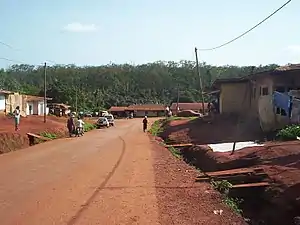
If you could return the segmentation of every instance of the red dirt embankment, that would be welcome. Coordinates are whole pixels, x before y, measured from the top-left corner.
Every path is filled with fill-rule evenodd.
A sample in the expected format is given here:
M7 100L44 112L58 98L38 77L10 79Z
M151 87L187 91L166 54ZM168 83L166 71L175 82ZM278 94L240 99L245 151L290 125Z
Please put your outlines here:
M183 161L174 157L167 149L153 141L153 150L152 154L154 163L153 164L155 174L156 194L160 212L160 224L180 224L185 225L198 224L217 225L221 224L228 225L243 225L247 224L241 216L236 214L223 203L221 194L214 190L209 183L196 183L195 179L199 172L194 168ZM213 212L216 210L223 210L222 216ZM158 141L160 139L154 138Z
M182 118L179 120L173 120L168 123L165 127L164 131L160 135L163 139L170 143L183 143L206 144L210 144L224 142L240 141L257 140L261 139L263 137L261 133L257 131L257 127L249 127L249 122L243 122L239 121L237 117L233 116L222 116L218 115L220 116L215 116L213 120L210 120L210 118L200 118L196 119ZM239 127L236 125L239 124Z
M48 116L45 124L42 117L38 116L32 116L24 118L21 118L20 123L20 130L15 132L14 127L14 119L6 116L1 116L0 119L1 126L0 129L0 154L24 148L29 146L28 138L26 134L29 132L39 134L42 132L46 132L50 133L55 134L59 137L62 137L66 135L66 118L59 118L52 116Z
M262 167L269 178L268 180L272 185L265 194L265 197L269 203L262 209L258 212L256 212L256 215L269 222L266 224L278 225L282 224L278 221L286 220L286 224L293 224L287 222L292 220L294 217L299 216L300 208L300 141L292 141L294 142L278 143L269 143L261 147L250 147L238 150L231 156L230 152L224 153L219 153L213 152L206 146L197 146L182 148L182 152L186 161L200 168L204 171L212 171L232 169L247 167Z
M237 150L234 155L230 155L230 152L224 153L218 153L214 152L205 144L215 143L261 139L261 134L252 132L246 133L240 133L236 132L236 121L232 118L225 119L220 117L213 121L213 123L208 123L200 119L191 121L185 120L178 120L172 121L166 126L164 131L161 136L165 140L170 143L189 143L200 144L196 146L183 148L182 152L186 161L194 165L204 171L214 171L241 168L244 167L262 167L268 176L268 180L273 186L266 192L265 196L270 203L258 212L264 220L269 222L267 224L277 225L284 218L288 225L293 217L299 216L300 208L300 141L277 143L273 142L267 143L261 147L251 147Z

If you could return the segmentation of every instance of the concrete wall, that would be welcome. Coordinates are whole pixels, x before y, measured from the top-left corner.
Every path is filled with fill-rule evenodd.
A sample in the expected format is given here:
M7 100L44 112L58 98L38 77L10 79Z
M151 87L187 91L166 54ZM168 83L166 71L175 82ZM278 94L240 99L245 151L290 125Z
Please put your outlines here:
M274 112L273 102L272 99L272 95L269 95L265 96L260 96L258 102L258 110L260 125L261 129L266 132L271 131L276 129L276 116Z
M0 111L5 111L6 97L4 94L0 94Z
M147 115L149 117L155 117L162 116L164 115L164 111L158 112L159 111L140 111L141 110L137 111L134 113L135 117L144 117L146 114L146 112L147 112Z
M266 95L263 95L262 90L264 88L268 88L268 95L266 96L272 96L273 92L273 80L271 76L267 75L258 78L251 81L252 90L251 91L251 108L250 108L252 115L259 117L259 110L258 105L263 103L259 103L260 97Z
M15 94L11 94L6 97L6 113L13 113L13 112L18 105L20 108L21 114L22 116L26 116L26 103L23 98L23 96L18 93L13 93Z
M250 100L251 92L250 83L246 82L244 83L226 83L221 85L220 100L220 113L243 113L249 110L250 106Z
M25 112L26 110L26 115L33 115L33 109L34 107L33 102L27 102L26 108Z
M42 101L30 101L26 103L26 115L37 115L41 116L44 115L44 102ZM46 109L46 113L49 114L49 109L48 106ZM32 108L32 109L30 112L29 107L30 105Z

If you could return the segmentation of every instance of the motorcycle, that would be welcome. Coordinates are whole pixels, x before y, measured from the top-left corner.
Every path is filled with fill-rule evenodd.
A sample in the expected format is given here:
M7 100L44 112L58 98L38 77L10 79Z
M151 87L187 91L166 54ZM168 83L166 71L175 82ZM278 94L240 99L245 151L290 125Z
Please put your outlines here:
M79 127L77 127L76 130L76 135L77 137L82 136L83 136L84 132L84 129Z

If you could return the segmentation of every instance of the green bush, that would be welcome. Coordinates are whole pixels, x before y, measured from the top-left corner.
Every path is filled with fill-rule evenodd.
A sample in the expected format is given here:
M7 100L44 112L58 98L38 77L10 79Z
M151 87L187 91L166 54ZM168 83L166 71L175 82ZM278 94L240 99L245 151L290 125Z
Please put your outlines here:
M213 185L214 189L218 191L223 194L228 194L230 189L232 188L232 184L228 181L226 180L216 181L212 180L211 183Z
M50 133L45 131L45 132L40 133L40 136L46 137L47 138L52 139L52 140L57 138L57 135L53 133Z
M168 148L169 150L172 154L174 156L177 158L181 158L182 156L181 152L179 152L181 151L173 147L170 147Z
M292 126L288 126L285 128L280 130L276 135L276 136L279 140L284 141L296 140L297 136L300 136L300 126L296 125L290 125Z
M163 118L162 120L158 120L153 123L149 131L152 135L157 136L162 132L163 132L163 128L162 124L164 120Z
M92 130L96 128L96 125L94 124L89 123L85 123L84 126L84 132L87 132Z
M243 211L242 210L240 207L240 206L243 201L243 199L233 198L229 197L225 197L223 200L223 202L235 212L238 214L242 214Z

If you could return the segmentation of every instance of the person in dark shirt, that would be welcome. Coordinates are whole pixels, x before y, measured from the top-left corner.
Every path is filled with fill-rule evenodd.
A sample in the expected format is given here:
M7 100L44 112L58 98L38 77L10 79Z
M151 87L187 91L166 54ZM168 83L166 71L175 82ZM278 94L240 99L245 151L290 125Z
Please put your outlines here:
M71 138L74 133L75 129L75 124L74 117L76 117L72 114L71 114L67 122L67 126L69 133L69 135Z
M148 123L147 116L145 116L143 120L143 131L146 132Z

